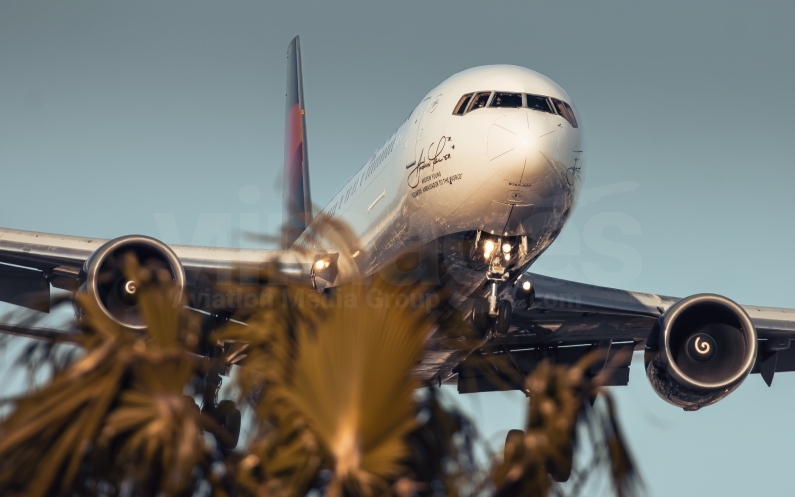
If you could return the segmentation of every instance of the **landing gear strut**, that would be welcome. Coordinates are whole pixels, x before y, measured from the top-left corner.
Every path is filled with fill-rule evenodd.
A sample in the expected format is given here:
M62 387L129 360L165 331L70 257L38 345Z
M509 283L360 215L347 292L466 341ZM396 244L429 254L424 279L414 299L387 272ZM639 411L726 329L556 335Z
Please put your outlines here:
M222 400L216 403L217 399L217 395L222 382L220 373L215 370L211 370L206 374L201 413L210 417L218 424L220 430L214 430L213 434L222 450L229 450L233 449L237 446L239 438L241 423L241 413L232 400Z
M471 261L482 261L487 263L486 278L489 284L489 295L485 298L476 298L473 304L472 321L477 330L484 338L490 328L498 335L504 335L508 333L511 325L512 305L510 301L499 299L499 285L511 279L510 269L526 257L528 249L526 236L501 237L478 231L471 249L470 256Z

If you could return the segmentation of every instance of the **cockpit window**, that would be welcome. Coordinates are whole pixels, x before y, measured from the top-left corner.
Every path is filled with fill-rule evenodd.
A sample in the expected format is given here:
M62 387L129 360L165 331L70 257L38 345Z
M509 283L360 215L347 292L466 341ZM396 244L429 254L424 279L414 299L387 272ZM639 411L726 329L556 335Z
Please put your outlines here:
M555 113L547 97L535 95L527 94L526 97L527 108L539 111L547 112L553 114Z
M567 120L571 124L573 128L577 128L578 126L574 113L572 109L567 103L557 99L551 98L559 114Z
M486 106L491 95L491 92L481 92L476 94L472 101L472 103L467 111L471 111L477 109L482 108Z
M473 94L471 93L462 96L455 108L453 115L464 115L468 104Z
M495 92L494 96L489 106L492 107L500 107L517 108L522 107L522 95L518 93Z
M462 116L474 110L486 107L497 108L526 108L536 111L546 112L552 114L558 114L569 122L574 129L579 127L572 107L562 100L540 95L516 93L483 91L483 92L465 94L460 98L453 111L453 115Z

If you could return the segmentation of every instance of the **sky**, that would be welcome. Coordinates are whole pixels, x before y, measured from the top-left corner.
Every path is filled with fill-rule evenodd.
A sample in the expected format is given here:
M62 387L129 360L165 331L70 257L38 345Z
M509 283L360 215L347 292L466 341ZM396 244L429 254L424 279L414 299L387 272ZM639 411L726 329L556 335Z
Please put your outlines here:
M293 35L301 35L311 184L314 203L323 206L433 87L456 72L483 64L506 63L529 67L553 79L567 91L578 108L588 144L584 192L573 219L532 271L589 283L675 296L714 291L744 304L795 307L795 227L795 164L792 147L795 109L794 4L790 2L635 2L617 0L578 2L223 2L0 2L0 227L109 238L137 232L171 243L250 246L240 235L241 223L274 232L280 221L284 128L285 50ZM756 374L722 402L691 414L666 404L653 393L636 356L628 386L612 390L650 496L785 494L791 487L790 454L795 442L795 375L779 374L769 389ZM485 436L499 445L507 431L523 424L524 399L513 392L458 397Z

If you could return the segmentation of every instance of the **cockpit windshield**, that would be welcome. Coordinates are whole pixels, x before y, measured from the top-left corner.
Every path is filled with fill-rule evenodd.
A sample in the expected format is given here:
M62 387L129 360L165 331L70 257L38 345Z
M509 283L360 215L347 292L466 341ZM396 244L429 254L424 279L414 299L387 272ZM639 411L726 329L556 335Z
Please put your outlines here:
M462 116L474 110L486 107L493 108L524 108L559 115L568 121L572 127L577 128L578 124L573 110L570 105L563 101L545 96L530 94L483 91L485 92L469 93L462 96L456 105L453 112L454 115Z
M489 106L492 107L499 107L518 108L522 107L522 95L519 93L515 93L495 92L494 96Z
M548 98L547 97L529 94L527 94L526 97L527 108L548 113L555 114L555 112Z
M567 103L557 99L551 98L559 114L570 123L573 128L577 128L578 126L573 110Z
M467 106L473 94L472 93L462 96L455 108L453 115L462 115L466 112Z
M469 106L468 112L470 112L477 109L482 108L486 106L491 95L491 92L478 92L475 96L470 107Z

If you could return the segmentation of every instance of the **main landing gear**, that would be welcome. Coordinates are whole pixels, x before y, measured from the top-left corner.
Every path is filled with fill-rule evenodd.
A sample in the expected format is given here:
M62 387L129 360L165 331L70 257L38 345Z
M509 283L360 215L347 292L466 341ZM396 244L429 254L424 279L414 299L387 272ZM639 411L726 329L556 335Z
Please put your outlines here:
M219 445L222 450L230 450L235 448L238 443L241 425L241 413L232 400L225 400L217 401L217 396L222 382L221 377L218 371L212 370L206 374L201 412L214 420L218 424L218 429L212 431Z
M208 431L213 435L219 448L224 451L229 451L238 446L241 424L241 413L234 402L230 400L219 400L218 395L222 382L222 376L229 376L231 369L231 364L217 364L209 369L204 375L199 389L202 394L201 413L215 421L215 426ZM210 315L202 323L202 340L199 348L202 355L208 358L217 358L228 352L228 348L222 343L212 343L207 339L212 331L219 328L228 321L229 316L221 315ZM199 409L198 404L195 409Z

